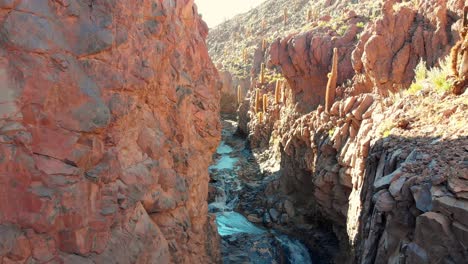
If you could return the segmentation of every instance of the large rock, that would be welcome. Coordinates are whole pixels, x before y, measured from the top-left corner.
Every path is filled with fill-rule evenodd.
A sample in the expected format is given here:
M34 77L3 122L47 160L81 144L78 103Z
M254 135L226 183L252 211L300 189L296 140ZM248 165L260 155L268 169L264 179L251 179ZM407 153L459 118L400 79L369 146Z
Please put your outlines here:
M211 220L207 219L208 167L220 134L217 73L208 55L205 43L208 29L199 16L193 0L169 1L100 1L35 1L22 0L18 1L0 1L0 181L0 264L29 259L28 263L62 262L71 263L112 263L118 261L124 263L211 263L219 260L216 239Z

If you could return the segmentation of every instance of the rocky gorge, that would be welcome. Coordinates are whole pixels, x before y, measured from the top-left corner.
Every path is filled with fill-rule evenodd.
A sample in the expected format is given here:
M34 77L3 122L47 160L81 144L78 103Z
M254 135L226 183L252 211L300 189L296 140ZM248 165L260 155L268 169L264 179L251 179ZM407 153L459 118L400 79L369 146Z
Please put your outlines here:
M463 58L453 55L460 51L453 47L451 57L446 59L452 46L460 47L466 44L466 1L317 1L296 1L289 5L284 1L267 1L255 10L220 25L209 38L210 53L217 66L229 72L230 94L238 97L239 134L245 135L264 183L259 187L251 187L243 199L254 202L240 203L238 209L251 220L298 237L311 249L322 253L323 263L464 263L468 257L466 237L468 201L465 196L468 171L467 96L465 83L460 90L454 88L468 77ZM281 20L280 7L290 12L298 10L293 21ZM235 58L245 55L233 48L233 43L250 52L244 61ZM289 30L290 24L302 26L295 33ZM313 12L319 6L320 14Z
M465 263L468 258L468 85L468 2L461 0L378 1L318 0L270 0L209 30L199 14L196 0L10 0L0 0L0 264L21 263L398 263Z

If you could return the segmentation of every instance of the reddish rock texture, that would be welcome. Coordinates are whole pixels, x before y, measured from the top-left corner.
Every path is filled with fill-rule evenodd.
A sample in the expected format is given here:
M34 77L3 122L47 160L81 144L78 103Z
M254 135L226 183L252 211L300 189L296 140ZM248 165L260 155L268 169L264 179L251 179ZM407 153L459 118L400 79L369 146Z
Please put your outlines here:
M292 88L294 102L299 102L298 111L305 113L316 108L320 104L324 104L325 90L327 75L330 70L333 48L338 48L339 56L338 85L342 85L346 80L354 78L354 84L351 92L355 95L365 92L374 92L386 95L390 92L395 92L410 85L414 77L414 69L422 58L431 67L437 64L440 59L449 54L451 47L458 37L454 29L459 27L460 23L454 24L462 15L464 1L460 0L445 1L437 1L433 0L421 1L419 7L412 7L412 2L390 1L384 1L381 18L367 24L362 35L358 34L363 30L355 25L359 22L367 23L365 18L357 16L355 12L351 11L345 15L344 23L348 26L342 37L329 26L319 27L307 32L291 35L272 43L269 52L269 66L274 67L278 65ZM330 18L325 16L320 19L323 23L327 23ZM337 1L335 5L340 6L342 1Z
M331 226L342 243L341 250L346 251L348 263L386 263L393 259L399 259L404 263L463 263L467 259L466 240L468 211L466 150L468 127L462 124L458 127L450 124L461 121L467 112L466 95L459 99L448 98L437 103L438 112L425 115L411 109L411 102L419 102L427 112L431 112L434 98L423 102L416 98L407 98L385 110L379 98L366 94L336 102L329 114L320 109L294 119L285 114L275 125L279 128L275 132L281 140L281 176L277 183L272 183L264 200L272 201L287 199L294 203L295 213L288 216L295 224L314 223L314 217L320 226ZM392 136L381 138L382 129L391 129ZM403 128L398 126L403 118L411 124ZM342 259L336 259L336 263L347 263ZM428 136L428 130L435 134L440 136ZM444 113L452 108L449 118ZM288 109L281 109L281 115L287 113ZM355 259L348 258L354 252ZM392 121L386 126L384 120ZM453 110L453 105L460 106Z
M315 108L320 104L324 104L325 100L325 89L328 79L327 75L331 69L331 64L333 53L333 48L338 48L339 63L338 76L338 83L341 84L347 79L351 79L354 73L351 61L351 55L357 41L357 35L363 30L355 24L364 21L363 18L359 18L354 12L348 12L346 22L349 27L342 37L338 33L330 28L326 27L317 29L303 33L289 36L283 39L279 39L271 45L269 53L269 66L280 66L282 74L284 75L292 89L294 103L300 103L297 108L301 112L307 112Z
M381 94L386 95L390 92L395 92L410 85L414 77L414 69L421 59L427 62L427 65L431 67L437 64L440 59L449 54L454 39L458 37L453 30L452 25L462 14L463 6L465 1L459 0L449 0L438 1L434 0L418 1L419 5L415 8L396 0L386 1L382 9L383 16L365 30L353 54L353 65L355 72L366 77L355 86L360 91L374 91Z
M21 0L0 2L0 263L208 263L219 261L217 235L212 219L207 216L208 166L220 135L218 92L216 88L217 73L208 56L205 44L207 28L200 18L193 0L169 1L124 1L108 0L78 1L72 0L40 1Z
M221 71L220 74L221 84L222 82L221 91L220 107L221 113L234 114L237 109L239 104L238 99L238 92L237 90L239 86L241 90L240 93L241 98L243 98L250 87L250 81L246 79L240 79L236 77L231 75L229 71Z

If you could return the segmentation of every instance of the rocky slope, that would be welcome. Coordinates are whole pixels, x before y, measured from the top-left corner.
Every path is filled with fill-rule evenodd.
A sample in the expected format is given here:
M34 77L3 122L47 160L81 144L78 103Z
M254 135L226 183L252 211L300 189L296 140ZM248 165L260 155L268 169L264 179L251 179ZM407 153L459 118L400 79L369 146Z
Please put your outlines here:
M275 215L287 214L289 221L274 220L274 226L295 232L299 236L305 231L317 228L333 232L340 242L340 253L329 251L337 263L462 263L468 258L467 236L468 202L466 195L468 172L467 128L468 98L466 93L458 97L437 90L438 85L447 85L443 70L437 72L440 78L425 80L417 92L402 92L410 86L415 76L414 68L422 59L429 67L441 65L438 60L444 58L458 38L465 1L426 1L392 1L376 2L378 10L366 1L322 1L327 7L309 28L282 37L270 43L265 50L258 46L250 70L252 83L239 107L239 130L247 135L257 157L257 161L267 177L274 179L255 198L262 210L248 210L251 219L272 219L272 209ZM327 82L334 48L338 48L338 70L336 95L330 109L324 109ZM267 66L265 83L259 82L259 66L262 62ZM281 95L275 95L274 81L284 79L285 83L280 89Z
M72 1L20 1L0 1L0 263L212 263L220 260L216 230L211 217L207 217L208 166L220 136L219 114L218 75L208 55L205 44L208 28L200 18L193 0L169 1L116 1L112 0Z

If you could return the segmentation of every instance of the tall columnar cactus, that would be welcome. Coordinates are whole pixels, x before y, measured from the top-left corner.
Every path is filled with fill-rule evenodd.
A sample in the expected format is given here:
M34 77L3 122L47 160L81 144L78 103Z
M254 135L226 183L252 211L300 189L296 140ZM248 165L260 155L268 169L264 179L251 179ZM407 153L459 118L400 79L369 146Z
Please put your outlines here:
M288 11L286 7L283 11L283 17L284 23L286 26L288 19Z
M287 95L286 92L286 80L282 82L281 89L282 91L281 95L283 104L287 105L286 104Z
M307 13L307 20L309 23L312 19L312 11L310 8Z
M263 112L265 113L267 112L268 104L268 98L267 94L264 94L263 97Z
M338 52L337 48L334 48L333 50L332 67L331 71L328 75L328 81L326 89L326 95L325 108L327 112L329 111L332 105L335 98L337 81L338 69Z
M266 39L263 39L262 42L262 51L265 52L267 48L267 44L268 44Z
M260 80L260 84L264 84L265 82L265 65L263 62L261 65Z
M240 105L242 101L243 97L242 99L242 89L241 85L238 85L237 88L237 96L238 104Z
M259 122L259 123L263 123L263 121L264 113L262 112L258 112L257 115Z
M281 87L282 83L281 80L277 80L276 82L275 93L275 104L279 104L281 100Z
M255 98L255 112L258 113L259 111L260 95L260 90L258 89L256 89Z
M267 23L265 18L263 18L262 21L262 30L265 30L266 28Z

